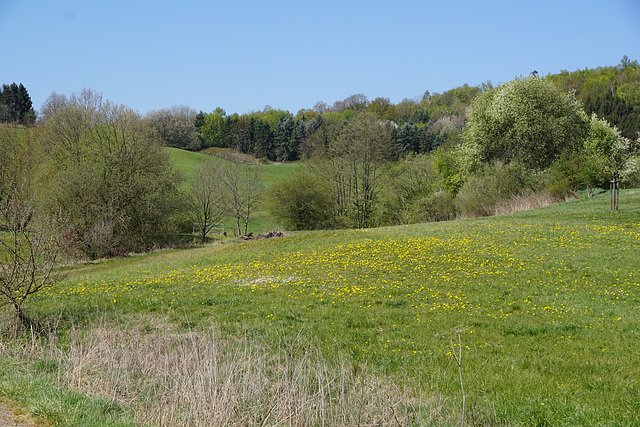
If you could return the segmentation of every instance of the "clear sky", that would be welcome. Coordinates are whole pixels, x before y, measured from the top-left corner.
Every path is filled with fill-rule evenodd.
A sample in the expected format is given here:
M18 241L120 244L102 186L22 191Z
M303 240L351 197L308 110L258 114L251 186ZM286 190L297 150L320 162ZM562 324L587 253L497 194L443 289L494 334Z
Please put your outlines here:
M103 93L104 97L143 112L183 104L209 113L219 106L229 113L261 110L267 105L294 113L303 108L311 109L319 100L330 104L359 92L371 99L387 96L395 104L406 98L421 97L425 91L442 92L467 83L472 86L490 80L494 85L537 70L541 74L617 65L623 56L640 60L640 0L472 0L321 1L179 0L0 0L0 38L2 45L0 83L24 83L37 110L52 92L69 95L86 87Z

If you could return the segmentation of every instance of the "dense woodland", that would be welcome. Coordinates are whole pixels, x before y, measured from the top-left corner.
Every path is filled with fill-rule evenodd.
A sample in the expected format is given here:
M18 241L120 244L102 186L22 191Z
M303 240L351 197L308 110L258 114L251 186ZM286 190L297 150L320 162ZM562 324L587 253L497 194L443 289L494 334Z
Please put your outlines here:
M144 114L102 99L99 93L86 89L68 96L53 92L36 114L24 85L3 85L0 94L0 158L0 200L3 230L24 230L39 217L56 218L61 244L69 254L91 258L119 255L160 246L188 227L180 224L203 223L203 242L210 224L225 217L233 219L235 235L245 234L258 206L267 206L275 222L291 229L356 228L431 221L495 214L514 204L535 200L558 201L582 192L589 197L615 179L630 187L638 184L638 146L640 127L640 64L624 57L619 65L541 76L536 72L496 86L488 82L475 86L463 85L440 94L426 92L421 99L406 99L394 105L387 97L370 100L360 93L330 104L322 102L296 113L269 108L245 114L229 114L222 108L203 113L181 105ZM254 165L237 161L226 167L214 162L203 165L189 191L184 189L162 146L198 151L214 147L229 149L263 160ZM301 172L263 192L259 184L259 163L304 161Z

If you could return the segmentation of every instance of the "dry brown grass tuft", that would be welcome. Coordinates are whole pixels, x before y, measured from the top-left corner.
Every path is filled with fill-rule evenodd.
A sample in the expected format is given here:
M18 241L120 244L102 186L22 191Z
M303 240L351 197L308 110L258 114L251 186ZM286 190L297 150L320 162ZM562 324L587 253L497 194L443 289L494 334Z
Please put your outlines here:
M534 193L526 193L510 199L501 201L496 204L486 204L481 206L473 213L468 213L465 215L459 214L457 219L473 218L487 216L500 215L518 211L529 210L540 208L553 204L567 201L573 199L573 196L557 197L545 192L538 192Z
M299 337L281 338L278 343L270 344L248 337L221 337L213 327L204 331L176 333L171 326L160 322L151 328L140 324L116 327L105 323L91 328L74 328L68 332L64 352L54 340L35 342L23 346L22 353L41 360L54 360L59 381L62 385L109 399L133 410L142 425L189 425L200 426L257 425L266 426L346 425L375 426L420 424L444 421L441 406L433 396L426 398L403 386L381 379L344 359L331 362L325 359L318 349L304 345Z
M494 209L494 215L499 215L518 211L535 209L566 201L571 199L571 197L558 198L545 192L538 192L536 193L532 193L524 194L509 200L497 204Z

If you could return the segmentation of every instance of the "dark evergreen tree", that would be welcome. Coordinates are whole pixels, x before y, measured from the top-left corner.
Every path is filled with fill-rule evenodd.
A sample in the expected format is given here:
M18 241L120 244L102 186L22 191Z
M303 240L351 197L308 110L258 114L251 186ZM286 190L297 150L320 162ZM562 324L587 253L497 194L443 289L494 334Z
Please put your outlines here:
M221 133L221 143L220 147L232 147L234 144L236 139L235 135L238 130L238 124L240 117L236 113L223 119Z
M205 114L201 109L197 114L194 119L194 125L197 130L200 131L201 127L204 126L205 122Z
M609 89L598 93L587 95L583 101L585 111L588 115L595 113L598 117L603 118L612 124L616 126L623 136L633 140L637 135L640 130L640 106L634 106L631 102L626 101L615 95Z
M443 139L440 134L440 130L434 131L424 126L421 130L419 141L419 153L428 153L434 150L439 147L443 143Z
M404 123L395 133L395 138L398 148L401 153L407 153L411 152L416 153L420 152L420 140L419 129L414 124L410 123Z
M23 84L12 83L11 85L7 85L3 84L0 93L0 121L5 122L13 122L25 125L31 125L35 123L36 117L30 97L27 90Z
M425 124L429 122L429 114L428 110L416 110L413 114L411 118L411 122Z
M307 125L307 130L306 132L307 136L308 136L314 133L322 126L324 122L324 118L322 114L318 114L318 115L309 121Z
M243 153L249 154L253 154L253 150L254 146L253 141L253 118L245 115L239 117L236 124L235 139L234 144L237 150Z
M275 154L273 150L273 136L269 124L259 118L255 118L253 129L254 137L254 155L259 158L265 158L272 161L275 161Z
M303 116L302 119L298 120L295 126L293 134L293 143L292 152L289 160L292 161L296 160L300 158L300 148L306 138L307 134L307 130L306 123Z
M288 118L282 118L278 123L274 130L274 144L275 156L277 161L286 161L290 160L295 152L295 140L293 139L294 123L292 119Z

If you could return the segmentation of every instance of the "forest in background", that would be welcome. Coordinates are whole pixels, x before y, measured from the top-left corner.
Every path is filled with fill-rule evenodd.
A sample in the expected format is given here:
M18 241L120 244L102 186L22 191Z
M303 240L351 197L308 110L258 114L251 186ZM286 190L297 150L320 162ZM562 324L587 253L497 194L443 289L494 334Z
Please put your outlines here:
M444 144L456 144L461 142L460 135L465 123L467 109L475 97L493 87L490 81L477 86L463 85L445 92L432 94L427 90L421 99L405 99L394 105L388 98L380 97L370 100L363 94L356 94L330 104L320 101L312 109L301 109L295 114L267 106L262 110L244 114L228 114L221 106L208 113L201 111L197 113L188 107L174 107L149 113L148 117L157 123L166 122L168 117L187 116L193 121L196 132L180 135L164 131L164 143L169 146L191 150L198 150L210 147L233 147L245 153L273 161L291 161L299 159L301 155L300 147L307 136L315 132L323 122L335 120L348 120L362 112L369 112L379 119L393 123L392 139L402 152L427 153ZM619 65L551 74L541 77L552 82L562 91L573 91L588 115L594 113L618 128L624 137L636 140L640 131L640 69L637 60L632 61L624 56Z
M589 197L615 179L627 186L638 185L638 142L640 127L640 65L624 56L619 65L541 76L536 72L496 86L486 82L478 86L463 85L442 93L425 93L422 99L406 99L395 105L386 98L370 99L359 93L329 105L322 102L296 113L270 108L245 114L228 114L220 107L207 114L182 105L141 114L125 106L113 104L89 88L68 96L52 92L36 115L24 85L3 85L0 94L0 116L7 124L0 133L0 197L3 229L24 229L33 218L54 216L65 224L60 233L67 253L94 258L147 250L170 242L178 233L189 233L192 223L202 223L202 242L210 224L226 217L233 221L235 236L245 235L259 208L267 207L273 222L290 230L370 227L435 221L487 215L564 200L583 190ZM186 189L161 146L197 151L227 148L262 160L256 163L305 161L296 174L264 191L260 184L260 166L236 159L231 165L207 161Z

